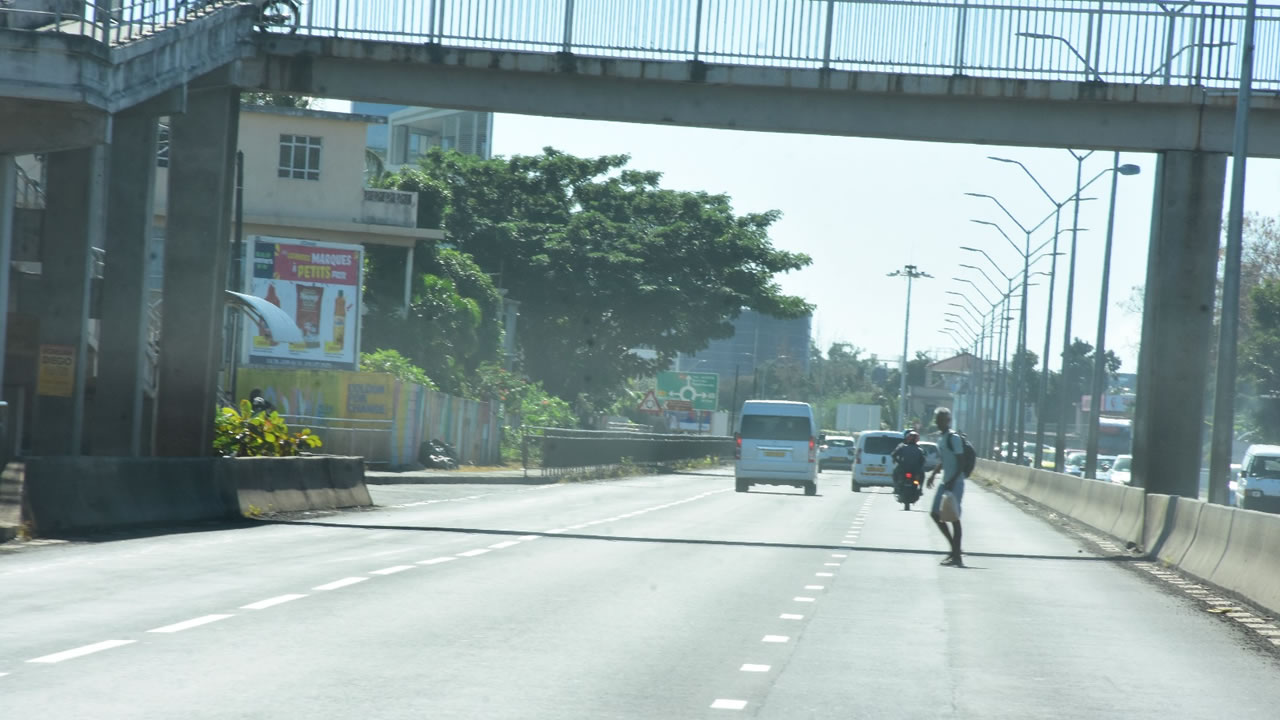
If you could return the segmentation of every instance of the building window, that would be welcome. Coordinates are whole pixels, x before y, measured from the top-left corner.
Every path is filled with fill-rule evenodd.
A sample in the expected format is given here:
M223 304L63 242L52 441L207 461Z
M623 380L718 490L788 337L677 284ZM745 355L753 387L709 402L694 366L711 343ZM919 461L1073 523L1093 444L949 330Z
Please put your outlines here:
M319 180L321 144L323 139L315 136L293 135L281 134L280 139L280 151L278 177L311 180Z

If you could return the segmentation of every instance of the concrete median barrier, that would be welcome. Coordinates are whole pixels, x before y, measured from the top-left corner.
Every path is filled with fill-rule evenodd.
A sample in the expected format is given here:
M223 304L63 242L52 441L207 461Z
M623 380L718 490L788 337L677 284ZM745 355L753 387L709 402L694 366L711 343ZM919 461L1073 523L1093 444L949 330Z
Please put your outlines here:
M6 468L3 495L7 516L18 506L18 525L25 524L37 535L52 535L117 528L188 524L193 522L234 519L248 514L332 509L372 505L364 480L362 459L324 456L284 458L139 458L71 457L30 458L12 463Z
M1167 521L1168 527L1168 534L1158 548L1149 549L1149 553L1161 561L1172 565L1179 566L1194 542L1198 527L1199 516L1204 504L1188 498L1172 497L1168 509L1171 519Z
M1121 486L1122 492L1122 497L1120 510L1109 532L1113 536L1130 543L1137 545L1142 545L1144 540L1144 529L1146 514L1146 492L1141 488Z
M1224 506L1201 503L1197 501L1195 504L1200 505L1194 538L1178 565L1183 570L1203 580L1210 581L1219 564L1226 553L1231 534L1234 510Z
M1172 532L1173 514L1173 507L1177 497L1168 495L1147 493L1145 499L1145 515L1142 532L1141 543L1150 556L1155 557Z
M1254 603L1273 610L1280 610L1280 516L1255 511L1232 509L1228 511L1231 517L1230 535L1223 554L1211 576L1207 578L1211 583L1238 593Z
M1097 480L1079 479L1079 492L1070 514L1077 519L1103 532L1110 533L1114 527L1122 509L1124 498L1124 486Z

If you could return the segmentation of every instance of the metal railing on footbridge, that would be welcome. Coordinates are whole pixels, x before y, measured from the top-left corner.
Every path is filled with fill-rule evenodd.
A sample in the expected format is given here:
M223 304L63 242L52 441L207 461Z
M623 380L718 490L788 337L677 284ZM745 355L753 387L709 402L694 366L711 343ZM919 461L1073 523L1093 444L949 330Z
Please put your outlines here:
M506 51L558 52L622 59L689 61L784 68L807 68L933 75L1134 83L1147 82L1226 88L1236 83L1245 11L1244 2L1153 2L1149 0L1024 0L1018 3L989 0L417 0L307 0L302 8L301 34ZM1280 90L1280 6L1262 5L1257 10L1255 87Z

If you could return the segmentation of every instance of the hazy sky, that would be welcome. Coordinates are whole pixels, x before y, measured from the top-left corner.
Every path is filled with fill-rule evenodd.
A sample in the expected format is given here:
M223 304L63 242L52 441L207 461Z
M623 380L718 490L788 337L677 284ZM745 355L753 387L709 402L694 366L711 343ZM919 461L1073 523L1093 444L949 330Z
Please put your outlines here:
M956 344L941 332L947 312L964 313L946 304L962 301L944 291L964 291L982 308L987 306L970 285L952 280L958 275L972 279L994 300L994 288L975 271L958 267L961 263L982 266L1002 287L1006 284L980 255L959 250L959 245L983 248L1009 274L1021 273L1021 257L995 229L969 222L973 219L999 222L1020 247L1025 237L992 201L963 195L969 191L997 196L1024 226L1034 226L1053 211L1053 206L1018 167L986 159L989 154L1020 160L1059 201L1074 194L1076 163L1066 150L1000 147L698 129L499 114L494 120L494 154L533 154L545 145L579 155L629 153L636 168L663 172L666 187L727 193L739 212L778 209L784 214L771 233L777 247L808 253L814 260L809 268L779 278L783 289L815 303L814 335L821 348L842 340L894 361L901 354L906 281L885 275L910 262L935 277L914 282L910 348L935 353L950 353ZM1141 317L1128 310L1132 288L1144 282L1156 156L1124 152L1120 162L1140 165L1140 175L1119 178L1106 344L1123 359L1122 373L1135 371ZM1095 182L1084 195L1097 199L1082 204L1076 280L1073 334L1095 342L1110 175ZM1269 214L1278 212L1270 203L1280 189L1280 162L1252 160L1245 208ZM1049 279L1041 276L1028 297L1028 346L1042 355ZM1050 358L1060 353L1067 276L1064 256L1059 259ZM1084 163L1085 182L1111 165L1112 153L1096 152ZM1032 239L1032 248L1052 237L1052 219ZM1071 227L1069 206L1063 210L1062 228ZM1060 251L1069 249L1070 234L1062 233ZM1047 258L1032 270L1049 270Z
M814 339L824 350L833 342L847 342L895 363L902 350L906 281L886 274L911 263L935 277L914 282L910 347L939 357L954 352L956 343L943 333L947 312L968 315L947 303L963 301L946 292L963 291L984 311L988 305L971 285L953 280L957 276L971 279L994 301L996 289L976 271L959 267L962 263L979 266L1003 288L1006 282L981 255L960 250L961 246L982 248L1010 275L1021 274L1021 256L994 228L975 224L973 219L997 222L1021 248L1025 236L992 201L965 196L967 191L995 195L1024 226L1031 227L1048 217L1054 207L1019 167L987 159L991 155L1022 161L1055 198L1063 201L1075 192L1076 163L1067 150L932 143L689 128L497 114L494 123L493 148L497 155L538 153L545 145L578 155L630 154L633 168L662 171L666 187L728 194L739 212L779 209L783 214L770 233L777 247L810 254L812 266L778 278L783 289L815 304ZM1131 311L1134 287L1144 284L1156 155L1122 152L1120 162L1140 165L1141 174L1119 178L1106 345L1122 358L1121 372L1135 372L1141 325L1141 315ZM1073 335L1095 343L1110 174L1088 187L1081 208L1074 309ZM1249 164L1245 211L1280 214L1272 199L1280 195L1280 161L1254 159ZM1040 276L1028 296L1028 347L1042 357L1049 277ZM1050 357L1055 368L1061 348L1069 255L1058 257ZM1085 183L1112 165L1112 153L1098 151L1084 162ZM1052 237L1052 218L1032 238L1032 249ZM1070 204L1063 209L1061 228L1071 228ZM349 109L348 102L323 101L329 109ZM1061 233L1059 251L1069 250L1070 233ZM1045 258L1032 271L1051 269Z

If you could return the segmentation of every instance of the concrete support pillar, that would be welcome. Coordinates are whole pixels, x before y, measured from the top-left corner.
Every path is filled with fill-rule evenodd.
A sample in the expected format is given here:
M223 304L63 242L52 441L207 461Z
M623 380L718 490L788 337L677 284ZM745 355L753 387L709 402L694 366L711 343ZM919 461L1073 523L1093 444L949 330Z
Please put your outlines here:
M0 388L4 379L7 330L8 303L10 292L11 258L14 230L14 212L17 188L16 159L13 155L0 154Z
M171 117L170 134L168 202L166 216L159 394L156 416L156 452L166 456L199 456L211 454L218 371L221 365L224 311L231 243L231 214L240 91L232 86L190 92L187 101L187 113Z
M148 322L148 247L154 215L154 194L158 126L157 118L148 113L129 113L114 117L109 155L105 249L106 263L101 296L101 337L98 361L98 378L92 410L91 448L94 455L140 456L144 429L142 420Z
M1136 396L1133 445L1134 483L1156 493L1198 497L1206 396L1208 386L1216 277L1227 155L1201 152L1161 152L1157 164Z
M105 204L106 145L47 154L46 207L41 241L42 283L42 305L39 312L41 356L31 435L32 452L37 455L79 455L82 449L90 287L92 263L91 248L102 247Z

